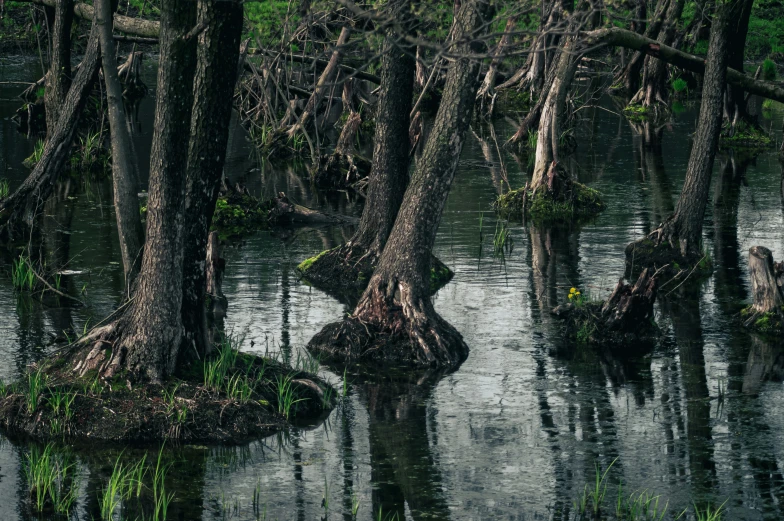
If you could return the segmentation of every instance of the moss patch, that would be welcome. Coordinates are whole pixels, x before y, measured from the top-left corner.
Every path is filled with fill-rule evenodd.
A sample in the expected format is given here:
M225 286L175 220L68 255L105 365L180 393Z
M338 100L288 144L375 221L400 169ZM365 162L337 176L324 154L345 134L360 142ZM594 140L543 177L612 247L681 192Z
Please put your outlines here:
M494 207L503 218L522 218L524 212L526 217L538 222L567 222L596 215L605 209L605 205L601 197L601 193L579 182L573 182L571 196L561 200L554 199L544 190L533 191L525 188L511 191L498 197L494 204Z
M720 145L725 147L756 148L767 148L772 147L774 143L769 134L760 127L756 125L741 122L736 126L732 135L730 135L731 129L729 125L724 125L720 138Z
M333 250L324 250L318 254L303 261L296 267L297 271L301 273L303 276L307 276L307 272L312 265L326 254Z
M220 197L217 201L212 224L212 228L218 231L222 237L237 236L253 232L267 227L269 214L271 207L271 202L261 202L248 194L232 194L228 196Z
M755 314L751 305L740 311L740 317L743 322L745 327L753 331L766 335L776 335L778 338L784 331L784 306L778 311L774 311L761 314Z
M563 336L569 341L581 346L591 346L607 350L614 354L634 355L636 351L646 351L651 350L661 332L653 320L638 324L634 331L611 331L601 322L603 302L586 302L579 305L570 303L559 306L552 311L557 317L563 319Z
M635 277L645 268L650 268L658 271L657 279L664 281L676 279L681 280L688 278L695 281L710 276L713 270L712 258L706 254L697 254L690 256L683 256L678 248L674 248L666 240L658 244L650 238L646 237L628 245L625 251L627 275L630 278ZM666 289L663 284L662 289Z
M513 89L505 89L500 91L496 99L495 105L496 113L500 114L508 112L526 112L529 110L531 103L530 94L528 90L520 91Z
M630 104L625 107L623 111L627 118L631 120L644 120L648 118L651 114L648 108L640 104L634 103L636 104Z

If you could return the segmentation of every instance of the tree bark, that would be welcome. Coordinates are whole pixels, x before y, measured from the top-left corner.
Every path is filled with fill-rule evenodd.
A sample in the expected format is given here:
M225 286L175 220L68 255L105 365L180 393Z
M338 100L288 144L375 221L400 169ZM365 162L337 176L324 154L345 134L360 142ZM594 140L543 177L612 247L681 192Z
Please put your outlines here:
M753 302L752 307L753 313L757 315L772 312L780 313L784 302L784 295L781 290L784 283L784 263L774 263L772 252L767 248L760 246L754 246L749 251L749 272L751 281Z
M639 104L647 108L654 107L657 103L666 104L668 93L666 84L667 74L667 66L664 62L650 56L646 56L644 65L642 87L631 100L631 104ZM685 0L670 0L664 21L658 34L657 41L664 45L671 45L675 38L677 24L681 16L685 2Z
M126 298L130 297L131 289L141 266L141 253L144 241L144 231L141 224L138 201L139 185L138 165L123 107L122 94L115 54L115 47L112 35L112 17L111 0L96 0L95 5L96 23L99 29L103 75L106 88L109 122L111 135L113 194L120 247L124 270L126 293Z
M431 252L444 206L456 169L473 110L478 83L478 62L466 57L483 51L477 31L484 27L483 20L489 6L480 0L470 0L463 3L453 24L453 34L459 58L453 61L447 73L443 97L430 134L376 270L352 316L342 323L328 326L310 341L310 348L328 355L352 359L362 356L378 362L392 360L405 364L455 368L467 357L468 349L460 334L437 314L429 297ZM354 336L366 331L364 341L355 342Z
M487 72L477 94L481 107L484 109L486 101L490 101L494 93L498 68L502 60L504 51L509 45L511 41L511 34L515 27L518 17L512 15L507 21L504 31L497 45Z
M643 52L636 50L627 64L613 80L614 85L622 85L627 95L631 96L639 90L640 76L646 57ZM664 17L671 0L660 0L657 4L656 10L653 18L650 24L644 30L639 30L639 25L635 23L632 29L633 32L651 38L658 35L660 29L663 22ZM645 0L641 3L645 4Z
M735 2L721 8L713 23L703 84L701 105L697 129L688 164L685 182L674 213L656 230L650 234L647 240L652 241L657 249L663 246L669 247L673 253L667 255L684 258L692 265L703 256L701 251L703 220L708 198L712 170L720 132L723 109L723 94L726 83L728 57L729 53L728 40L730 21L736 18L739 2ZM637 242L627 247L627 259L635 255ZM638 258L641 266L650 265L645 258Z
M126 369L136 378L160 382L175 370L183 335L181 309L183 297L183 257L185 186L193 90L185 87L192 83L195 66L195 39L186 37L195 25L196 7L194 3L175 0L161 0L161 55L158 72L156 106L151 156L146 238L141 269L133 301L118 325L119 333L106 374L111 375L119 369ZM237 61L231 61L232 68Z
M746 43L753 0L737 0L743 3L739 18L731 21L730 48L730 55L728 61L728 66L740 72L744 72L744 63ZM732 84L725 93L725 104L724 111L725 123L728 127L727 133L730 137L734 136L737 128L741 123L753 123L747 107L747 101L742 88Z
M61 173L68 157L78 121L95 81L99 64L98 27L93 23L84 56L78 71L73 79L60 112L60 117L46 142L42 156L31 173L15 192L0 202L0 217L7 235L12 238L21 230L30 229L40 208L52 192L54 185Z
M46 78L46 86L44 95L46 111L47 135L50 136L58 121L60 110L64 103L71 81L71 28L73 20L73 0L61 0L56 3L54 10L54 22L51 37L51 55L50 70Z
M415 63L410 46L401 47L399 35L390 31L386 36L382 50L381 73L382 78L377 109L373 156L366 201L358 230L344 246L321 256L311 264L305 274L308 280L319 286L331 286L335 281L344 286L355 285L359 274L367 271L372 272L385 246L401 205L408 181L409 161L409 130L415 72ZM391 13L398 17L407 17L410 6L409 0L396 0L387 5Z
M130 34L142 37L158 37L160 33L160 22L141 19L117 15L114 21L115 29ZM94 11L93 6L85 3L72 3L73 13L80 18L91 21L94 17ZM54 7L58 4L59 0L21 0L19 1L34 3L40 5Z
M234 89L237 81L237 67L243 18L242 2L237 1L199 0L197 23L206 27L199 37L194 88L194 101L190 131L185 208L182 318L185 334L184 355L202 357L209 351L206 322L205 303L207 284L205 265L209 230L211 225L223 171L227 147Z

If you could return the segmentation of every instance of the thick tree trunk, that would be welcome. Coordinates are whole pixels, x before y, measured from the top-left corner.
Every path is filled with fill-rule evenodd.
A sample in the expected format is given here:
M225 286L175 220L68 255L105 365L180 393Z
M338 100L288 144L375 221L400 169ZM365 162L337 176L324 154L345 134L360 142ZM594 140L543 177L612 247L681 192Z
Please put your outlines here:
M45 145L42 156L31 173L15 192L0 202L0 218L9 237L13 237L17 231L27 229L32 225L39 209L52 192L54 185L61 173L70 154L71 146L79 118L94 84L99 66L99 48L98 27L93 23L82 62L63 103L57 123L51 131Z
M642 85L640 89L631 100L630 104L638 104L649 109L660 103L666 106L668 93L666 84L667 76L667 66L664 61L646 55ZM677 25L683 11L685 0L670 0L665 19L658 34L657 41L665 45L671 45L675 38Z
M396 219L408 182L409 160L409 130L415 70L415 64L410 47L400 47L399 36L389 31L383 43L381 69L382 80L377 109L373 156L366 201L358 230L345 245L320 256L304 269L300 268L306 278L317 286L328 289L334 285L354 288L361 273L367 282L383 250ZM396 0L387 6L399 18L406 17L410 4L408 0Z
M318 80L314 90L307 102L304 110L297 123L292 126L287 132L288 136L292 137L301 130L306 130L309 123L310 118L314 116L323 98L334 81L339 67L338 67L342 52L341 47L346 44L350 36L351 30L348 26L344 26L341 31L335 45L335 49L332 54L328 63Z
M46 87L44 95L46 111L47 135L51 136L59 118L60 110L64 103L71 81L71 29L73 21L73 0L61 0L56 3L54 10L54 22L51 37L51 55L50 70L46 78Z
M645 239L631 244L627 247L627 262L636 257L638 266L645 267L661 267L668 262L678 259L694 266L703 256L701 251L703 220L708 198L712 170L720 132L723 108L723 94L726 82L726 71L729 52L728 43L729 24L737 15L737 4L729 4L721 9L713 24L703 84L701 105L697 129L688 164L684 185L674 213L656 230Z
M431 253L443 209L456 169L473 110L478 82L478 62L464 57L452 62L448 71L443 97L430 134L377 268L352 316L343 322L326 327L310 341L310 348L330 356L355 360L361 357L378 362L392 360L405 364L456 367L467 357L468 349L460 334L437 314L429 297ZM468 56L482 51L478 30L484 26L483 17L489 6L480 0L470 0L463 3L453 25L457 56Z
M138 196L139 188L137 159L125 116L115 54L115 47L112 35L112 19L111 0L96 0L95 5L96 23L99 29L104 81L106 88L109 121L111 136L113 193L121 255L124 269L126 292L126 298L130 297L131 289L141 266L141 256L144 239L144 231L140 220Z
M182 318L185 334L184 356L203 357L208 351L205 305L207 282L205 268L208 236L217 199L226 155L233 96L237 78L237 67L243 18L242 2L236 1L199 0L197 23L206 26L199 38L194 88L194 101L190 131L185 208Z
M158 72L155 118L151 156L146 238L141 269L133 300L117 327L119 333L106 374L110 375L123 367L135 377L158 382L174 372L183 336L181 309L183 297L183 254L186 172L193 92L188 86L192 84L196 58L195 39L186 37L195 25L196 4L175 0L161 0L161 55ZM237 60L231 60L232 70Z

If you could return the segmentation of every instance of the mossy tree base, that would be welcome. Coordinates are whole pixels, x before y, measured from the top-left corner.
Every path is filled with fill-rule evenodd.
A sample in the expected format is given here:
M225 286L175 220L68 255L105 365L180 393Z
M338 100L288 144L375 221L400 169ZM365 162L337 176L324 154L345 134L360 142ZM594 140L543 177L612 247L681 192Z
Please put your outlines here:
M666 104L658 102L650 106L646 106L640 103L629 103L623 110L624 115L631 121L656 120L660 120L670 116L671 110Z
M689 279L694 280L699 280L710 275L713 270L712 261L708 254L694 253L685 256L678 247L665 240L657 241L655 237L649 236L631 243L625 249L626 263L626 274L630 277L636 276L645 269L652 269L657 280L666 281L672 281Z
M544 184L537 189L532 189L527 186L499 196L494 204L494 208L502 217L510 219L520 219L527 218L537 222L572 222L595 216L606 208L599 192L581 183L569 179L557 190L552 190Z
M133 384L120 372L109 378L101 378L103 366L111 355L100 350L96 356L91 345L76 352L64 351L44 361L39 368L30 369L18 382L5 388L0 401L0 428L11 434L20 434L41 440L57 438L147 442L174 439L189 442L242 442L261 437L282 429L295 419L315 418L334 408L334 389L314 375L285 366L273 360L249 354L220 350L203 363L199 362L167 382L165 386L141 383ZM75 371L74 362L86 359L85 350L91 355L90 369L83 371L84 364ZM226 373L209 379L204 375L222 364ZM279 390L285 384L285 393Z
M752 331L766 335L774 335L779 338L784 332L784 306L778 310L764 313L757 313L753 311L753 306L749 306L741 310L740 317L743 323L744 327Z
M349 244L345 244L330 250L326 250L313 257L305 260L297 266L297 271L307 283L329 294L350 305L355 305L367 286L379 260L379 256L363 248ZM454 274L447 266L436 257L431 255L430 286L430 293L433 294L443 287L453 278Z

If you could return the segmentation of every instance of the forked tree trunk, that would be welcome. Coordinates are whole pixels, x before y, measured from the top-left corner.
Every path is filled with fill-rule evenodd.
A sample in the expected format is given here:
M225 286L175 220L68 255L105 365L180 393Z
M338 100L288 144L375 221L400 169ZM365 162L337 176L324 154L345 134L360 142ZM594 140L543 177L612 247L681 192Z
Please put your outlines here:
M206 26L199 38L194 89L194 101L190 131L185 208L182 317L185 334L184 356L202 358L209 350L205 305L207 282L205 267L209 229L211 225L223 171L227 148L233 96L237 78L237 65L240 53L240 41L243 19L243 7L240 1L199 0L197 22Z
M111 375L120 369L126 369L136 378L160 381L174 372L183 336L181 309L183 297L183 252L186 168L187 164L193 90L185 87L192 84L196 58L195 39L186 37L195 25L196 3L173 0L161 0L160 60L158 69L156 105L150 168L146 239L140 273L133 300L117 326L119 337L116 341L106 374Z
M646 55L643 76L642 86L629 103L639 104L647 108L653 107L660 103L666 106L668 93L666 84L667 76L667 65L664 61ZM685 0L670 0L664 21L659 32L657 40L660 44L669 45L675 40L677 25L683 10Z
M71 82L71 31L73 20L73 8L74 0L59 0L56 4L54 10L54 22L51 37L51 55L50 70L46 78L46 86L44 94L46 112L47 136L51 136L57 124L61 108L64 104Z
M672 260L679 256L692 265L703 256L701 251L703 220L708 198L711 177L721 126L724 92L729 51L728 42L729 24L737 15L739 3L731 3L720 9L713 23L703 83L702 97L697 129L687 168L686 177L675 211L665 222L646 239L627 246L627 261L636 255L640 266L662 265L663 258L659 257L656 262L642 256L651 247L643 245L642 241L652 241L656 251L662 251L660 247L669 247L672 253L664 253Z
M117 223L119 241L125 276L126 298L130 298L131 289L141 266L141 256L144 239L144 232L140 219L138 197L139 188L137 160L125 115L122 98L122 89L118 76L113 35L111 0L96 0L95 5L96 23L99 29L103 75L106 88L109 122L111 135L113 194Z
M437 314L429 297L431 254L441 216L454 175L472 114L478 82L478 62L466 57L483 51L478 33L489 5L479 0L468 0L462 4L453 26L457 56L465 56L453 61L447 73L443 97L430 134L377 268L353 314L343 322L327 326L311 340L309 347L328 356L355 359L361 357L378 362L389 360L411 365L425 365L455 368L467 357L468 349L460 334Z
M73 139L79 119L95 81L99 65L99 48L98 27L93 23L82 62L63 103L57 123L50 132L42 156L31 173L18 189L8 197L0 202L0 219L9 238L13 238L20 231L29 229L43 204L50 195L57 180L61 173L70 154Z
M408 182L409 160L409 130L415 68L411 47L400 47L400 36L390 31L386 36L382 50L381 73L381 85L377 109L373 156L366 201L358 230L345 245L320 256L309 265L304 274L309 281L320 287L327 287L335 283L345 286L355 286L359 273L372 272L383 250L396 219ZM395 0L387 5L389 10L399 19L407 19L410 6L410 0Z
M314 116L323 98L334 81L342 53L342 48L347 42L350 36L351 30L348 26L344 26L340 33L329 61L319 78L313 92L309 98L298 122L291 127L287 132L288 136L292 137L302 130L307 129L310 118Z

